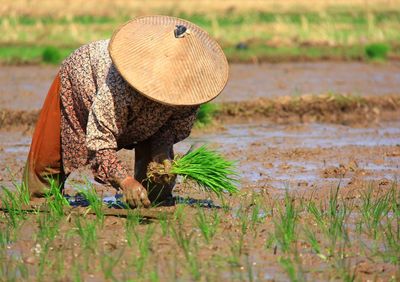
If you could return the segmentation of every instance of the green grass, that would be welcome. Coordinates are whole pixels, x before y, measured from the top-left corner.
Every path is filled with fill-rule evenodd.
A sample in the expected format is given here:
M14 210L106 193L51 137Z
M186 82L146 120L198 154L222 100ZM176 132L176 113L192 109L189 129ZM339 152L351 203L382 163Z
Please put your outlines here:
M390 50L390 46L384 43L372 43L374 44L370 44L365 47L365 52L366 56L370 59L377 60L383 60L387 59L388 54Z
M27 64L44 63L46 62L43 58L43 54L48 47L31 45L33 46L13 45L7 45L5 46L0 46L0 62L8 64ZM72 53L75 48L73 47L57 47L59 55L59 59L47 62L47 63L60 63L62 59L66 58L70 53Z
M217 104L210 103L206 103L201 105L197 113L197 116L195 124L196 127L201 128L209 125L213 123L214 116L218 113L219 109L219 108Z
M43 62L53 64L57 64L61 62L62 58L62 57L61 53L59 49L53 46L49 46L44 49L42 53L42 60Z
M379 10L363 9L358 8L349 10L337 9L330 9L319 12L312 12L303 10L283 12L249 11L245 13L237 11L214 14L202 13L182 13L179 9L162 12L164 14L178 16L190 20L202 27L218 40L230 61L265 61L330 59L353 60L376 58L384 59L390 54L399 55L400 51L397 44L400 34L400 10L387 10L383 8ZM129 19L126 15L113 16L101 15L71 15L67 17L54 17L47 15L17 15L3 16L0 20L0 32L4 35L0 41L0 61L7 63L37 63L41 62L52 63L57 63L64 58L75 48L89 42L110 37L117 27ZM235 47L238 43L242 43L248 47L240 49ZM49 51L53 47L57 48L58 52L54 50Z

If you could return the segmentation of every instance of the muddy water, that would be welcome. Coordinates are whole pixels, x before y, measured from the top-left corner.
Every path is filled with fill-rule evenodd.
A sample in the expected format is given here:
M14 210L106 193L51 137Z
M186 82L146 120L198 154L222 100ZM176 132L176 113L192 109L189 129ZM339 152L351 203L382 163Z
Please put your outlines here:
M196 132L190 138L176 145L176 151L182 153L187 151L191 144L198 144L207 143L223 152L228 158L238 160L242 186L263 185L278 189L291 188L316 188L322 185L335 185L340 182L344 185L356 179L371 180L394 179L400 177L400 121L383 122L366 128L357 128L339 125L314 123L306 124L277 125L265 123L235 124L226 126L225 130L207 134ZM0 162L1 166L0 176L3 183L10 183L12 176L19 178L29 147L30 137L24 136L19 132L2 135ZM83 178L87 178L89 182L93 182L89 169L83 169L71 177L78 182L84 183ZM132 166L133 162L132 154L128 151L120 151L120 156L126 163Z
M310 63L290 63L254 65L244 64L231 64L230 79L223 93L216 101L236 101L247 100L262 97L273 97L289 95L297 95L307 93L320 94L328 91L338 93L349 93L363 95L375 95L398 94L400 84L400 63L396 62L381 64L370 64L351 62L314 62ZM48 89L59 67L41 66L0 66L0 104L2 108L21 109L25 110L32 109L37 109L41 107Z
M322 184L347 183L356 177L361 177L366 180L393 179L400 176L400 121L386 122L368 128L357 128L339 125L313 123L309 124L280 125L256 123L248 124L230 125L224 132L196 137L191 140L202 143L207 142L213 144L226 153L239 161L239 168L245 185L251 183L267 184L275 188L281 188L310 187Z

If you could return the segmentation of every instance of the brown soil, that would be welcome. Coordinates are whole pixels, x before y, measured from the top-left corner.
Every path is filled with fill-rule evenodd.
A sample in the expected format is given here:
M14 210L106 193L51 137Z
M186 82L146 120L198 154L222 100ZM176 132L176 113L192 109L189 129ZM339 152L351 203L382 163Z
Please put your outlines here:
M393 95L377 97L373 96L367 97L357 97L349 95L336 95L327 94L318 96L312 95L304 95L297 97L285 97L273 99L260 99L243 102L227 102L219 104L220 110L217 116L221 123L231 122L240 122L248 120L260 119L260 118L279 123L298 122L322 122L346 124L353 124L368 123L372 121L393 119L399 115L400 107L400 96ZM24 127L27 129L34 127L40 111L37 110L29 111L20 110L0 109L0 129L8 130L14 127Z
M43 222L46 213L36 214L29 213L16 231L17 236L0 251L1 273L5 280L12 280L14 273L17 280L71 281L79 277L92 281L137 279L143 281L165 280L196 280L198 270L202 281L242 280L287 281L291 275L284 263L291 262L299 280L341 281L354 274L356 281L399 281L398 264L381 255L388 248L383 229L375 240L370 227L360 226L362 199L370 190L374 200L390 193L391 189L400 194L400 186L396 180L400 173L400 142L399 97L390 95L360 97L329 95L310 96L305 95L296 97L254 100L243 102L223 102L216 126L206 130L195 130L190 138L176 145L177 153L185 153L193 143L206 143L220 151L229 159L237 160L240 177L240 195L227 197L224 202L198 190L192 184L177 184L173 195L185 198L194 205L185 204L150 209L160 215L162 219L145 218L131 230L125 231L129 219L107 215L103 225L98 225L95 246L87 246L77 233L77 220L81 219L86 224L96 221L92 213L85 216L72 214L59 220L58 232L52 241L41 238L40 231L47 225ZM1 116L0 155L0 181L2 186L12 187L14 181L19 181L29 148L32 127L39 111L12 107L4 103ZM323 210L328 210L329 198L339 186L337 213L345 203L352 212L345 222L348 240L344 246L341 241L333 242L304 207L312 201ZM292 196L291 200L299 211L295 230L298 237L287 253L276 239L277 224L289 203L283 200L287 190ZM94 181L88 168L82 168L70 177L66 186L68 194L74 194L77 188ZM197 222L201 211L211 223L220 220L214 235L207 243ZM121 150L118 154L132 172L134 156L131 151ZM319 255L311 246L304 230L312 231L321 247ZM95 184L99 194L104 196L113 195L116 191L111 188ZM388 219L393 218L393 226L398 226L399 214L389 213L381 223L380 227L386 226ZM142 249L142 238L154 228L148 249ZM9 226L4 213L0 213L0 231L8 230ZM179 237L189 241L190 251L185 253L185 245L175 239ZM146 250L149 254L140 273L140 260ZM114 277L107 277L104 270L111 267ZM112 259L118 260L113 268Z

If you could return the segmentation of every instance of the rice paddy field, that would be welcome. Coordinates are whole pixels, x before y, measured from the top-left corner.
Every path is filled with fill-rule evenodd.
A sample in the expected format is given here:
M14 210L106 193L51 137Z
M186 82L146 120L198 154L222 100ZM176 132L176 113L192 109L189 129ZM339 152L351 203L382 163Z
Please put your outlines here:
M242 62L310 60L326 59L335 60L368 60L372 59L399 58L400 50L399 42L400 36L400 0L365 0L361 1L305 0L300 1L254 0L248 1L232 0L210 1L180 1L176 0L158 1L131 1L123 0L113 1L77 0L73 1L59 0L55 1L43 0L39 3L28 0L3 0L0 10L0 60L4 63L36 63L40 62L57 63L74 49L82 44L99 39L109 38L116 27L135 16L151 14L163 14L181 17L200 25L220 42L230 61Z
M400 281L400 65L398 58L400 3L394 0L346 1L237 1L125 1L53 1L3 0L0 9L0 201L0 281ZM129 209L123 206L121 194L113 188L95 182L88 166L77 170L68 178L64 197L55 188L39 201L30 202L20 182L35 123L49 86L58 70L57 64L76 47L92 40L109 37L115 27L131 17L151 13L160 13L185 17L206 28L222 45L230 60L230 79L223 93L213 102L202 106L190 137L174 146L180 156L205 144L235 166L234 189L220 197L179 176L173 192L174 201L147 209ZM122 150L117 153L133 175L134 151Z

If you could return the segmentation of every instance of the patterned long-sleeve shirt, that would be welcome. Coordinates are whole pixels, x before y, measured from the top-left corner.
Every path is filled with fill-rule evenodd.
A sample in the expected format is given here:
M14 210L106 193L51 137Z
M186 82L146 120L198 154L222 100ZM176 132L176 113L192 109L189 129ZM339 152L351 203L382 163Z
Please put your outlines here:
M157 148L163 145L172 145L184 139L189 135L195 119L198 106L173 107L161 104L151 100L137 93L122 77L113 65L107 49L109 40L101 40L82 46L74 52L62 63L59 74L61 79L60 97L61 101L61 141L63 169L67 173L90 162L95 178L101 182L108 183L117 179L123 179L128 175L127 170L117 157L116 152L123 148L132 148L136 143L144 141L150 142L152 148Z

